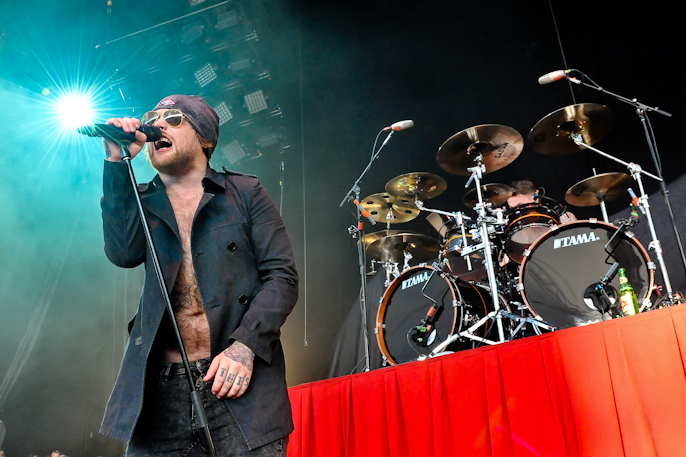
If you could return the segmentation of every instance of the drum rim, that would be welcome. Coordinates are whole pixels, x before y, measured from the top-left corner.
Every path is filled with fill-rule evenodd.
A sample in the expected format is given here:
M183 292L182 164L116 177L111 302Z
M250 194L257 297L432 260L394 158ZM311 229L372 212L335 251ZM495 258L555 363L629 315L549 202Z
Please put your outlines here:
M442 271L429 265L416 265L405 270L396 278L393 281L384 292L377 313L375 328L377 342L382 354L391 365L397 365L398 363L390 353L385 341L384 330L384 323L389 300L402 282L404 276L415 270L425 269L434 271L438 273ZM452 295L453 301L457 300L455 289L457 285L449 275L445 277L441 276L441 279L447 282L449 286ZM453 334L455 328L457 316L457 308L453 306L453 323L449 335Z
M522 299L529 310L536 316L542 318L531 306L526 296L523 282L525 269L528 262L532 254L538 246L554 234L559 233L561 229L579 225L580 226L586 225L603 227L617 231L619 227L609 223L592 219L587 219L583 220L578 220L558 225L550 231L542 235L530 245L528 255L524 255L520 266L518 286ZM644 258L649 274L649 283L648 292L643 300L651 298L654 283L654 269L649 268L649 264L652 262L647 251L635 236L629 237L624 234L624 238L635 245Z

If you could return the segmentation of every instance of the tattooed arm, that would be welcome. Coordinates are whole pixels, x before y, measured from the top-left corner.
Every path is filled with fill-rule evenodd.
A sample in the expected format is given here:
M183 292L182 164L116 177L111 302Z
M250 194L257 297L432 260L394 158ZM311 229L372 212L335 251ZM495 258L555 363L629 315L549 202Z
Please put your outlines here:
M219 398L237 398L243 395L248 387L252 376L254 356L253 351L239 341L234 341L230 346L217 356L213 360L204 379L205 382L209 382L214 376L214 381L211 390Z

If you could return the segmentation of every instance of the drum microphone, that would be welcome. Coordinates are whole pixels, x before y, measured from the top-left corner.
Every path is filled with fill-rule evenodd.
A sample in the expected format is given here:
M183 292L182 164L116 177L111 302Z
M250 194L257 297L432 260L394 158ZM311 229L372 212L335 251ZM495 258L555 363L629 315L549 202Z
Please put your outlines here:
M135 132L127 132L113 125L103 124L91 124L76 128L77 132L92 137L101 137L114 142L119 143L129 144L136 141ZM147 138L146 142L153 142L162 139L162 133L160 128L146 125L141 125L137 130L145 134Z
M542 85L551 83L557 81L561 79L566 78L570 81L576 84L581 84L581 81L575 78L566 76L575 69L568 69L566 70L559 70L548 73L542 76L538 79L538 83Z
M391 130L395 131L399 131L403 130L408 129L414 126L414 122L411 120L402 120L404 121L399 121L395 123L382 129L385 131Z

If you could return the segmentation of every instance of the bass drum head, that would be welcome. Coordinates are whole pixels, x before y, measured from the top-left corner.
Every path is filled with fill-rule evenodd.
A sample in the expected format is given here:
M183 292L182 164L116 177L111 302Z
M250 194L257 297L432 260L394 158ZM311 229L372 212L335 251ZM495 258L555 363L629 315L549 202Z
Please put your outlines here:
M453 300L459 300L459 294L467 304L464 308L469 311L470 316L483 316L487 315L486 305L491 296L481 288L449 276L442 277L439 271L427 266L416 266L406 270L394 280L383 295L377 316L376 329L377 342L382 353L391 365L415 360L422 355L428 355L437 346L453 333L457 319L461 317L462 308L453 306ZM417 327L426 316L433 303L433 299L439 304L439 316L434 326L437 335L431 345L424 347L411 339L411 331ZM473 347L471 342L456 341L446 349L451 350L463 350ZM483 333L488 329L484 325Z
M629 282L634 288L640 305L643 300L650 297L653 284L653 270L649 268L650 259L642 245L633 237L622 234L612 257L608 259L605 246L618 228L608 223L583 220L562 225L538 239L531 247L528 255L524 257L520 272L520 286L523 299L531 311L556 328L561 329L611 319L610 313L603 314L584 299L584 295L588 287L598 283L605 275L614 261L618 262L621 268L625 268ZM618 274L610 284L619 291Z

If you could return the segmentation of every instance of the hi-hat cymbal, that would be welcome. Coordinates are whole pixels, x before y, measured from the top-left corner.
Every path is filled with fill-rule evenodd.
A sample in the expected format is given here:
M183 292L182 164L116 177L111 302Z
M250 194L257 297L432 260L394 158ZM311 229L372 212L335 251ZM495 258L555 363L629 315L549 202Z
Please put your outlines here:
M508 185L497 183L492 183L488 184L483 184L481 188L483 200L489 202L494 206L499 206L505 203L512 195L513 189ZM462 200L464 205L470 208L474 208L478 203L477 189L475 188L465 194Z
M480 153L483 157L483 163L488 173L498 170L508 165L518 157L523 147L523 138L514 128L495 124L485 124L466 129L454 135L444 142L437 152L437 161L442 168L452 174L468 176L472 173L467 169L478 164L475 160Z
M400 263L404 260L404 252L409 252L412 256L414 261L423 262L436 258L439 250L439 244L438 240L422 234L416 233L406 233L388 236L379 239L368 246L367 251L368 256L374 259L379 260Z
M568 190L565 195L565 201L571 205L581 207L594 206L599 205L602 201L609 202L623 195L628 196L626 192L634 179L628 174L615 172L617 173L606 173L587 178L577 183Z
M586 103L567 106L549 114L537 122L531 130L528 136L528 140L532 149L537 152L546 155L561 155L581 150L585 148L575 143L569 136L574 133L580 134L584 143L588 145L592 145L602 139L613 126L613 115L610 109L603 105L591 103Z
M421 200L425 200L433 198L443 193L447 188L447 184L445 180L439 176L431 173L423 172L413 172L401 175L394 178L387 183L385 187L386 192L397 197L409 197L414 198L416 196Z
M360 204L367 210L375 221L386 223L388 220L390 211L390 224L407 222L417 217L420 211L411 199L403 197L395 197L387 193L378 193L369 196L362 200Z

